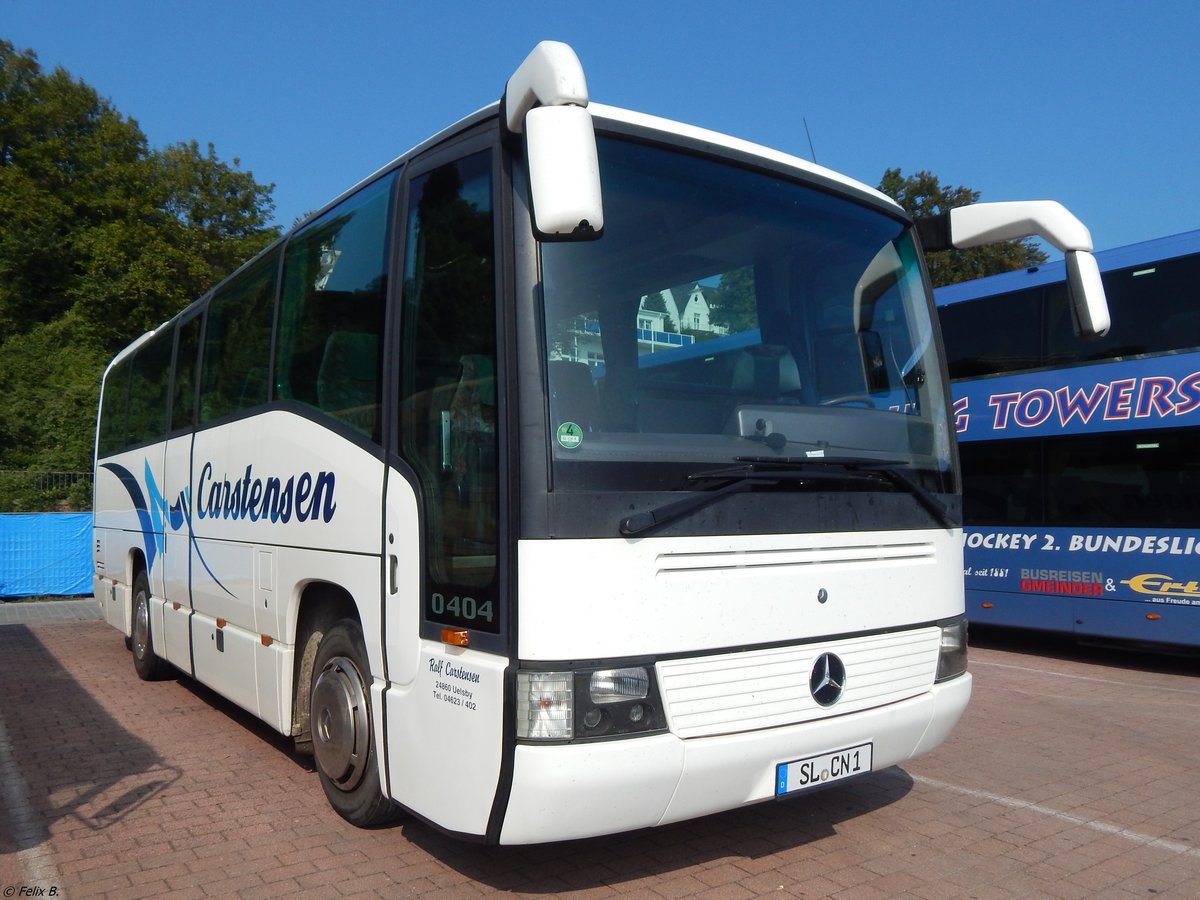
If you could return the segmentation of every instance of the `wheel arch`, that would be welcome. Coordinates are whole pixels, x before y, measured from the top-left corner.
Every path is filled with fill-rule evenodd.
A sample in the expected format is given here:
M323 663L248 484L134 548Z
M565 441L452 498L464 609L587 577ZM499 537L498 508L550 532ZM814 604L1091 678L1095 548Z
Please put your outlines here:
M315 581L305 585L300 589L295 619L295 651L292 678L292 698L291 734L295 739L297 751L311 754L312 740L309 720L310 696L313 666L321 640L332 625L341 619L350 618L362 625L362 617L353 596L345 588L329 582Z
M125 567L125 581L121 592L123 609L122 613L124 628L124 633L127 639L132 636L133 618L133 606L135 586L139 574L145 574L151 595L153 595L153 583L150 577L149 567L143 552L139 547L131 547L128 552Z

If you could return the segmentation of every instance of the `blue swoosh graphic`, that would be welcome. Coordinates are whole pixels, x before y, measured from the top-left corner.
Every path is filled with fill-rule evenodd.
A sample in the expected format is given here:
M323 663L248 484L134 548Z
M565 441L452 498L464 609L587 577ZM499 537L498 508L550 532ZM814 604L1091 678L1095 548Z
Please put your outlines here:
M145 549L148 570L152 570L157 551L157 536L154 532L152 517L145 497L134 475L127 469L115 463L104 463L101 467L109 470L119 479L129 495L134 509L138 516Z
M190 487L181 493L176 504L169 506L156 484L149 461L144 461L144 472L150 497L149 503L135 477L129 470L115 463L105 463L101 466L116 475L128 493L139 519L146 555L147 567L151 572L158 552L162 549L164 516L173 531L179 531L186 523L189 546L195 549L196 557L215 584L230 597L238 599L217 577L203 556L191 528Z

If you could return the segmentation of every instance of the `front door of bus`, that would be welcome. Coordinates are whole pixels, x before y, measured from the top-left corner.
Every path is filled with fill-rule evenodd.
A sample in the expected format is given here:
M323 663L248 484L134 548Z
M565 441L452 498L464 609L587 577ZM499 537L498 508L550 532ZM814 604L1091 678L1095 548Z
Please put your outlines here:
M385 527L388 580L387 616L389 768L393 797L456 833L483 834L486 830L499 777L502 749L505 654L499 639L502 623L497 584L498 482L496 368L496 271L493 214L494 157L489 140L482 138L416 161L406 174L401 228L405 247L399 353L399 460L389 473ZM453 780L456 789L447 793L441 774Z
M193 674L190 631L192 606L190 577L192 526L191 464L195 415L196 379L203 310L198 309L179 322L176 332L174 379L172 387L170 433L166 446L164 475L162 484L164 525L164 606L161 632L165 643L165 658L182 671Z

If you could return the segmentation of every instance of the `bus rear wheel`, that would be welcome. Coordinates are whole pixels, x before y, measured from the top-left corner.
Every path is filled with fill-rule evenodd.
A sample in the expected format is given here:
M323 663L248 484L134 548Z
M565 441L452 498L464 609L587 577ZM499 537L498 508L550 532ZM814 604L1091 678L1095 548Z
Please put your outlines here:
M381 825L397 816L397 807L383 795L374 745L375 741L369 697L370 674L361 627L352 619L342 619L328 630L319 645L313 669L310 696L310 723L313 751L320 781L330 803L338 814L356 826L367 827Z
M141 571L135 579L133 588L132 633L128 643L129 648L132 652L135 670L140 679L147 681L162 680L168 673L169 669L168 664L154 653L153 646L149 604L150 594L147 575Z

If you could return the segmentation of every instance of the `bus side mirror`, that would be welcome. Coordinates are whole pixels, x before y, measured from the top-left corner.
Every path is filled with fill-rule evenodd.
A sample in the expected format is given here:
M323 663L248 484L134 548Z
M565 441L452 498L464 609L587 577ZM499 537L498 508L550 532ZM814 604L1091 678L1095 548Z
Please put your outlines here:
M597 150L591 116L587 109L571 105L535 107L526 113L524 124L526 158L530 179L533 226L537 237L542 240L588 240L600 237L603 227L603 210Z
M1074 326L1076 334L1083 337L1099 337L1107 333L1110 326L1110 316L1105 293L1097 262L1090 252L1080 250L1065 252L1066 279Z
M1028 237L1041 237L1064 253L1073 322L1078 336L1085 337L1103 336L1110 328L1110 317L1104 288L1092 250L1091 236L1085 226L1062 205L1054 201L1009 201L982 203L954 208L938 215L919 218L915 222L925 252L958 248L966 248Z
M501 126L506 137L524 136L534 231L537 238L546 241L588 240L600 237L603 227L603 212L597 152L591 116L586 107L589 101L585 77L577 56L567 44L544 40L533 49L507 82L501 101Z

